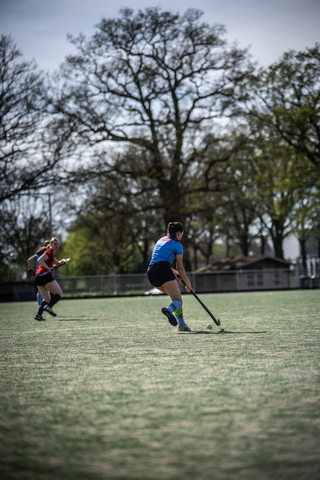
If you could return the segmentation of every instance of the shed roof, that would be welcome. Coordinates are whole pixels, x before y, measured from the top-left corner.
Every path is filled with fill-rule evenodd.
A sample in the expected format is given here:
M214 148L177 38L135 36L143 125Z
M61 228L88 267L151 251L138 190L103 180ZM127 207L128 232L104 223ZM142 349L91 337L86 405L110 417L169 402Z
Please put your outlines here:
M274 257L268 256L236 256L234 257L228 257L212 263L200 268L198 271L219 270L235 270L252 266L256 265L258 267L259 264L271 263L275 264L275 263L284 268L288 268L291 264L290 262L285 260Z

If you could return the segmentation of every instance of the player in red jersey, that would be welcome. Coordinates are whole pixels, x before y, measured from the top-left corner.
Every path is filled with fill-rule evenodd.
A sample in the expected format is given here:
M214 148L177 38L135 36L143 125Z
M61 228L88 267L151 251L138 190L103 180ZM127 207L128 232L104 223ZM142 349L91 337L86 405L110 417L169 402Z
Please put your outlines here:
M31 268L33 259L37 261L36 269L39 267L38 260L50 246L50 240L45 240L43 246L39 248L33 256L29 257L27 261L28 271L28 276L35 276L35 272ZM37 295L37 299L39 307L41 303L42 303L43 299L38 289Z
M61 287L53 277L52 273L53 267L68 262L64 259L60 261L55 258L55 253L61 244L57 238L52 238L50 241L50 246L38 260L39 266L35 273L35 283L43 298L42 302L35 317L36 320L41 321L45 320L42 316L44 310L56 317L56 314L51 308L62 298L63 293Z

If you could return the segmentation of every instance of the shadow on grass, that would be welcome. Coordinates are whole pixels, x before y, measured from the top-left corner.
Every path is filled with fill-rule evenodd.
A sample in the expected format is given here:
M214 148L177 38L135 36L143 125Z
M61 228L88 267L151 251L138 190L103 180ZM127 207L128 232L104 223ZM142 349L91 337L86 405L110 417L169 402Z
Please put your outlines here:
M240 331L242 332L236 331L229 331L222 329L221 330L217 332L211 331L199 331L183 332L179 332L177 333L188 334L207 334L211 335L226 334L261 334L268 333L265 331Z
M100 318L84 317L80 317L78 316L76 317L59 317L59 319L57 319L61 322L76 321L82 322L85 321L97 321L102 319Z

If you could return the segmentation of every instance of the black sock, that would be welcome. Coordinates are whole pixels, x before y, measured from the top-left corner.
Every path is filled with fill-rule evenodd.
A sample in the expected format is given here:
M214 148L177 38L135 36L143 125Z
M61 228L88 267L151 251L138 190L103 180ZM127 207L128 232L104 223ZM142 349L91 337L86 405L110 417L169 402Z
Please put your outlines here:
M46 306L47 304L48 303L44 300L43 300L39 307L38 312L39 315L41 316L43 312L45 304Z
M62 297L58 294L54 294L51 299L49 303L49 305L52 309L53 305L55 305L61 298Z

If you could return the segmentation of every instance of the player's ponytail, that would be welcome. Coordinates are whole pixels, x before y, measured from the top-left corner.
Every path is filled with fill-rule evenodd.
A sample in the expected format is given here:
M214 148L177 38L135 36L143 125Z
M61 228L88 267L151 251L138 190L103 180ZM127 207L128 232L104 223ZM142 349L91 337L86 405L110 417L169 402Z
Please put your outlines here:
M171 238L175 238L177 232L184 232L184 228L182 224L179 222L170 222L168 225L167 229L167 233Z
M45 240L43 246L39 248L36 252L36 255L42 255L50 246L50 240Z

